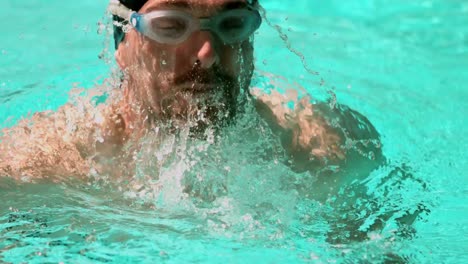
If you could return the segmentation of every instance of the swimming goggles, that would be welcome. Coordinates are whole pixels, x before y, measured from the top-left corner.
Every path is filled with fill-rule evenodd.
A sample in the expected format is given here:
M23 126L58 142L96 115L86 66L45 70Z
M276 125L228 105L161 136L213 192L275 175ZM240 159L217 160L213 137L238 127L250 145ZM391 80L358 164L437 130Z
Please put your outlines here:
M112 0L109 6L109 10L112 14L122 18L130 22L130 25L143 35L157 42L164 44L179 44L187 40L192 33L196 31L207 30L216 34L224 44L234 44L246 40L260 27L262 20L258 11L249 7L229 10L209 18L197 18L186 12L175 10L160 10L154 11L144 14L140 14L127 8L117 0Z

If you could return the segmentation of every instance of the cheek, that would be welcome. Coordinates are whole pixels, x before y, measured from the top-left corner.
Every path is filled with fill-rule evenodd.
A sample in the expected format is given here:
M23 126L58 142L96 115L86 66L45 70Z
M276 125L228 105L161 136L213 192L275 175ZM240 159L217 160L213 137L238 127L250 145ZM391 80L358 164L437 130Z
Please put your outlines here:
M144 67L146 69L150 72L149 73L159 72L164 58L163 57L164 51L162 50L153 43L155 42L149 41L143 41L141 47L141 53L139 57L141 63Z
M244 61L244 65L253 65L253 46L252 42L248 41L245 41L241 46L242 60Z
M174 57L174 49L170 47L166 47L162 45L158 44L153 41L145 41L142 46L142 53L140 54L140 58L143 69L142 69L147 75L154 87L156 84L160 89L165 90L168 88L169 84L173 78L175 70Z
M241 47L239 46L227 46L222 49L220 56L220 65L228 71L236 74L239 72L240 68L239 62L242 56L241 51Z
M171 82L176 76L180 76L190 71L193 67L193 63L190 63L192 59L193 55L190 49L183 46L179 46L163 45L152 42L153 43L148 44L147 48L145 52L148 56L153 58L151 64L153 67L153 73L155 73L160 81L164 82L164 80Z
M245 42L245 43L234 46L227 46L224 48L220 57L221 66L227 70L232 76L237 76L243 73L246 70L250 72L253 59L253 51L252 47L249 42Z

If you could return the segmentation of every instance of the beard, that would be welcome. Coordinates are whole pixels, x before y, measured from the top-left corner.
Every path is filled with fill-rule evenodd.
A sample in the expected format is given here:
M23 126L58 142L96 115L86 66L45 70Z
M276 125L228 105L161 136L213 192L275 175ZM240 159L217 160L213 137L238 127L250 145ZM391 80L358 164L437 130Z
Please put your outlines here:
M229 124L235 117L238 109L239 95L240 90L243 84L235 78L224 72L218 67L213 67L207 70L195 66L190 72L174 78L171 74L159 75L159 79L152 91L161 91L157 97L152 101L160 104L154 108L157 108L159 114L154 117L159 120L165 120L171 126L177 127L190 125L190 130L197 134L203 132L209 127L219 128Z

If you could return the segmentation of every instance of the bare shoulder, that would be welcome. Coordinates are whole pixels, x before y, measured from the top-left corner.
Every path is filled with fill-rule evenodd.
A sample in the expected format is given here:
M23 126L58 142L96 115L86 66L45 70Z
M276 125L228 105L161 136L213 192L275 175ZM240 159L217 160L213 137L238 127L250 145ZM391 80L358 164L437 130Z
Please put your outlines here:
M98 129L100 123L104 123L105 116L102 111L84 109L72 104L68 104L61 107L56 111L48 111L36 113L31 116L20 121L13 127L3 129L0 134L0 177L5 176L17 179L29 180L71 176L78 177L88 174L91 166L92 157L95 153L96 142L100 141Z
M369 169L377 166L382 162L383 158L380 146L380 137L377 131L365 116L343 105L323 103L312 104L309 96L298 99L297 93L281 94L274 92L270 94L266 94L257 90L253 93L256 98L255 103L258 111L270 125L274 131L280 135L283 145L293 160L293 168L299 171L315 171L319 169L328 167L339 168L345 168L365 166Z
M345 105L337 104L327 104L323 103L315 105L316 111L327 120L327 122L334 131L337 131L342 139L342 146L347 152L354 151L372 160L378 160L382 158L382 152L380 138L380 134L366 116L351 108Z
M377 130L367 117L345 105L333 104L334 105L324 104L315 105L320 115L324 116L331 129L339 135L341 144L341 148L347 157L341 161L338 168L340 177L350 180L361 179L367 177L372 171L385 164L385 158L382 151L382 146L379 132Z

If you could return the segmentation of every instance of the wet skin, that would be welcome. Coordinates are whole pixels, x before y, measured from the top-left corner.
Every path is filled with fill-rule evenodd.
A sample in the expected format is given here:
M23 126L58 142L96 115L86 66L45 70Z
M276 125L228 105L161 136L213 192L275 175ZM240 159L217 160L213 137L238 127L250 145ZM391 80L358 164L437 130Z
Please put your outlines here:
M174 45L160 44L140 34L134 30L130 30L114 54L124 77L118 96L111 98L106 106L100 106L96 109L78 112L75 105L67 105L53 113L37 113L31 119L21 121L16 127L4 130L0 145L0 174L19 179L26 175L31 178L46 178L53 174L65 177L85 177L96 164L89 162L91 156L94 162L104 157L116 156L126 149L121 148L130 140L137 141L155 127L162 124L170 124L174 129L188 123L202 134L206 127L224 125L235 118L244 100L254 104L258 114L262 116L281 140L283 146L293 162L290 166L297 171L313 171L325 166L338 165L349 175L348 168L352 166L368 172L380 165L383 159L380 148L372 144L360 147L362 152L374 151L374 160L364 157L351 148L346 147L346 140L378 140L378 134L366 118L347 108L330 108L327 104L311 105L309 96L299 99L277 93L267 95L256 89L248 90L253 71L253 44L251 39L231 45L224 44L217 35L209 31L196 31L182 44ZM247 1L239 0L149 0L139 12L143 13L161 9L174 9L189 12L195 17L209 17L229 9L245 7ZM338 122L340 128L332 127L327 120L333 119ZM285 105L292 100L296 100L294 110ZM339 174L335 174L326 181L337 181ZM96 107L89 104L83 109ZM75 129L69 130L70 122Z

